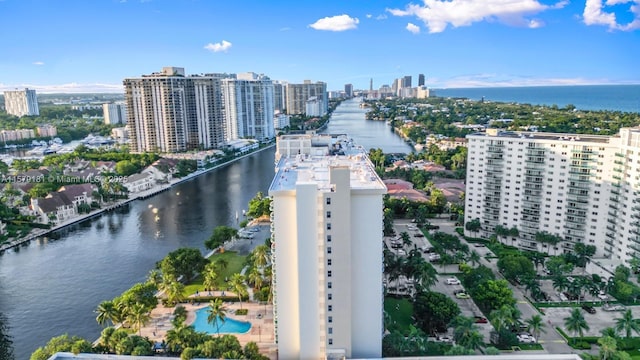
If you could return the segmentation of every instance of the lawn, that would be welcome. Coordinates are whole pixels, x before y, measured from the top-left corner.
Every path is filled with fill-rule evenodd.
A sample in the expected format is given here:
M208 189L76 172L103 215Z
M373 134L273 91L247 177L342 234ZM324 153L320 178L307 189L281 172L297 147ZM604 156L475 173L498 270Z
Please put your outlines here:
M227 283L224 279L230 279L233 274L238 273L242 270L246 256L242 256L232 251L226 251L223 253L218 253L213 255L208 259L211 261L215 261L219 259L223 259L227 261L228 264L226 268L221 270L216 281L216 290L227 290ZM202 292L204 291L203 281L202 277L198 277L185 287L184 295L188 296L196 292L196 290Z
M384 310L390 317L390 322L388 328L389 331L398 330L404 333L409 333L409 326L413 324L412 315L413 317L413 306L410 300L403 298L389 297L385 297L384 304Z

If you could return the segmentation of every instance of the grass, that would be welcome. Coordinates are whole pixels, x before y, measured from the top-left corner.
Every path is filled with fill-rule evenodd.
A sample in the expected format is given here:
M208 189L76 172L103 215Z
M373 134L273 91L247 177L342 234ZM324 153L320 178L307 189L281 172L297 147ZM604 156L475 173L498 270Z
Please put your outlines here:
M227 261L228 264L226 268L221 270L216 281L216 290L228 290L227 281L224 279L230 279L232 275L241 272L246 256L242 256L232 251L226 251L223 253L218 253L213 255L208 259L211 261L215 261L219 259L223 259ZM203 277L198 277L192 281L192 282L185 286L184 295L188 296L195 293L197 291L204 292Z
M413 317L413 306L409 299L392 297L389 296L384 298L384 310L390 317L389 330L396 329L403 333L409 333L409 326L413 324L412 315Z
M543 346L540 344L519 344L518 346L522 351L533 350L543 350Z

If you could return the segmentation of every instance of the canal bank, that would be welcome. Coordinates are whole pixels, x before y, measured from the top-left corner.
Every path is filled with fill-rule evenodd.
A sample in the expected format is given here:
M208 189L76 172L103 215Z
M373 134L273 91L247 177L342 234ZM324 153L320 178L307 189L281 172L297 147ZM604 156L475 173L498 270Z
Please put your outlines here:
M4 254L5 251L28 243L41 237L46 236L53 232L63 229L68 226L79 223L104 214L126 205L130 202L151 197L159 193L166 191L179 184L190 180L208 172L228 165L234 162L262 151L275 147L275 143L248 153L241 155L230 160L213 166L206 169L200 169L195 172L181 178L171 180L169 184L158 184L150 189L136 193L130 195L128 199L115 202L90 212L89 214L80 215L57 224L49 229L36 229L24 238L16 239L0 245L0 255Z

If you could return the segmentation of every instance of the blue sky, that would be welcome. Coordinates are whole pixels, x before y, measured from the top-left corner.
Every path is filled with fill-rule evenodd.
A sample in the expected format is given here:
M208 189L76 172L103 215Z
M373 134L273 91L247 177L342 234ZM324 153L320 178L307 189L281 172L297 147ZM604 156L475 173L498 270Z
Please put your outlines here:
M416 0L352 0L294 1L144 0L0 0L0 90L28 86L42 92L121 92L122 79L158 71L164 66L184 67L187 73L220 72L234 73L251 71L268 75L272 79L298 83L306 79L327 82L330 90L343 89L346 83L353 83L355 88L368 89L371 77L376 88L404 75L412 75L414 87L419 73L425 74L428 87L455 87L640 83L640 0Z

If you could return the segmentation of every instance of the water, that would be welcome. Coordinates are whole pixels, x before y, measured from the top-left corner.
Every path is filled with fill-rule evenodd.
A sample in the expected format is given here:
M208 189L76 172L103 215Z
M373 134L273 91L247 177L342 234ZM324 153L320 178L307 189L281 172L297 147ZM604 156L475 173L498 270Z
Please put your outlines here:
M246 333L250 330L251 326L250 322L241 321L226 317L223 323L218 316L216 326L213 322L208 324L208 315L207 311L210 307L205 307L196 311L196 318L193 325L197 331L204 332L208 334L242 334Z
M357 144L361 145L368 150L372 148L380 148L386 153L410 153L413 149L394 132L384 121L373 121L365 119L365 115L368 109L359 107L359 99L351 99L342 103L333 113L330 121L326 129L322 133L337 134L346 134L353 138Z
M604 110L640 113L640 85L593 85L591 86L555 86L521 87L475 88L443 89L435 89L436 96L443 97L463 97L475 100L485 99L502 102L512 102L551 106L556 104L559 108L571 104L582 110Z
M32 352L51 338L65 333L76 335L92 340L98 338L101 330L95 319L94 310L101 301L112 299L136 283L143 281L156 262L178 247L196 247L204 250L203 242L217 225L236 225L235 212L242 213L250 199L259 191L266 193L274 174L274 149L269 149L198 177L148 199L133 202L117 211L52 234L59 240L43 239L0 256L0 309L9 319L17 360L28 359ZM358 143L368 148L379 147L386 152L410 152L410 147L389 129L384 122L368 121L364 119L365 110L359 108L356 99L344 103L335 111L327 131L334 133L347 133ZM154 208L158 208L159 221L155 220Z

